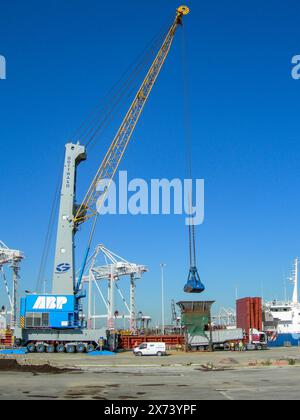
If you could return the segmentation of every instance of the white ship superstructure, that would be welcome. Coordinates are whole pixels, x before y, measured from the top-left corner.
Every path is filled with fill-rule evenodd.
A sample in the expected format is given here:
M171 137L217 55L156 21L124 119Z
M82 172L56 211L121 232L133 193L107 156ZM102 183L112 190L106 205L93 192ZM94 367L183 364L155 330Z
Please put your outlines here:
M298 269L299 259L295 257L294 263L294 267L292 275L292 279L294 286L292 300L266 302L264 305L264 327L269 336L270 340L275 345L298 345L300 342L300 305L298 299Z

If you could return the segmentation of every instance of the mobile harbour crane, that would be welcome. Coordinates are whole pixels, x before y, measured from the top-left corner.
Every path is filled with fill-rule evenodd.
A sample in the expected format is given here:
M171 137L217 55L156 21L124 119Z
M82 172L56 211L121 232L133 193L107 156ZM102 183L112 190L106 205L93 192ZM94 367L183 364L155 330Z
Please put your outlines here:
M104 201L108 188L101 194L98 187L104 179L112 181L123 157L134 130L159 74L170 51L177 28L182 24L183 17L189 13L189 8L185 6L180 6L164 40L123 121L104 158L81 205L76 204L76 188L77 166L87 159L85 146L80 144L66 143L64 167L59 210L54 267L52 282L52 294L30 294L20 300L20 321L14 332L16 346L26 345L30 352L76 352L93 351L103 335L103 330L96 330L88 329L83 315L83 310L81 301L85 296L82 286L82 280L86 262L89 254L90 242L87 249L83 265L78 278L76 276L74 259L75 241L75 236L79 226L88 220L93 219L93 231L98 215L95 207Z

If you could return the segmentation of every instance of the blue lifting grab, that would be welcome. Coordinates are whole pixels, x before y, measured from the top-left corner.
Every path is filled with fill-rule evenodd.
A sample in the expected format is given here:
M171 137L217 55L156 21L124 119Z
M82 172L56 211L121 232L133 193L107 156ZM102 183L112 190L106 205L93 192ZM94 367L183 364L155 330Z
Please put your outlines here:
M184 287L184 292L187 293L202 293L205 289L205 285L201 282L199 274L196 265L196 249L195 232L195 228L194 224L191 225L189 225L189 240L190 262L190 268L187 282L185 286Z
M196 267L191 267L189 272L187 284L184 287L184 292L187 293L202 293L205 289L205 287L201 281L200 278L198 271Z

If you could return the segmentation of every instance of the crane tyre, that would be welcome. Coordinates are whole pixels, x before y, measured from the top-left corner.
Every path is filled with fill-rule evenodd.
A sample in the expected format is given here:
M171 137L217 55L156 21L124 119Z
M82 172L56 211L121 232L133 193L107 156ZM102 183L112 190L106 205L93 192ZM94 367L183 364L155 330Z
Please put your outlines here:
M55 351L55 346L51 344L46 347L46 352L49 353L54 353Z
M36 347L37 354L38 353L44 353L45 351L45 345L43 344L38 344Z
M36 347L34 343L29 343L27 346L27 351L28 349L29 353L34 353L36 351Z
M16 339L15 342L15 346L17 347L21 347L22 345L22 340L20 339Z
M59 353L63 353L65 352L65 348L64 344L58 344L56 347L56 352Z
M86 349L88 353L90 353L94 351L95 349L94 345L92 344L88 344Z
M78 343L76 347L77 354L78 353L84 353L85 349L85 345L82 343Z

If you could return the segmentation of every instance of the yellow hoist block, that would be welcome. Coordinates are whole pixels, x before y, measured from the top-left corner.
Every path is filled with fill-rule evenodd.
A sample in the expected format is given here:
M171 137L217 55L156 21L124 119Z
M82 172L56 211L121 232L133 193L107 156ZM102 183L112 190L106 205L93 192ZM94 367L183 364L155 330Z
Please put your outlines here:
M183 5L179 7L178 8L177 10L178 14L185 15L189 14L190 12L190 11L189 7L188 7L184 5Z

